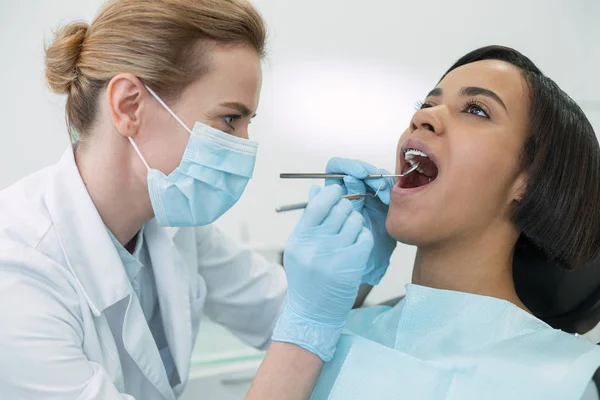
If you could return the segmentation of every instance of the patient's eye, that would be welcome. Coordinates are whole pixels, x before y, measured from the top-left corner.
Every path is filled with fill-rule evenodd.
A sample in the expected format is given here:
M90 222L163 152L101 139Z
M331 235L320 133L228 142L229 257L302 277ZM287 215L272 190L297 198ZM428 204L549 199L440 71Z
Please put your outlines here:
M476 116L488 119L490 118L490 113L486 109L485 105L474 100L470 100L467 103L464 107L464 112L475 115Z
M415 107L416 111L418 111L427 108L432 108L433 106L433 105L422 101L418 101L415 103Z

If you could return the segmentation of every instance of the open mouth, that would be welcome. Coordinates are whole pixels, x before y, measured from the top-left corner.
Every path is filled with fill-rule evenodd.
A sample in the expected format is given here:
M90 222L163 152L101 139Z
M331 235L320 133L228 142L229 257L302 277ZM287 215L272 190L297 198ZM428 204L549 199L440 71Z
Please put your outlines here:
M420 150L412 148L405 148L401 172L403 173L410 169L414 164L419 163L418 169L399 179L398 184L399 187L405 189L417 188L425 186L433 182L438 177L438 168L434 161L424 152Z

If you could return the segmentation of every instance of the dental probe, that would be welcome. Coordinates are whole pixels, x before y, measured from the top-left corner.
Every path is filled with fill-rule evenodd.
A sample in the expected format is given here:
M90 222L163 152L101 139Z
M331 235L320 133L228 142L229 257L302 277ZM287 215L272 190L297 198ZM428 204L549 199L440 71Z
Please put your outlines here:
M281 173L280 176L281 179L342 179L348 175L341 174L321 173ZM416 163L408 170L402 174L374 174L368 175L363 179L374 179L389 178L402 177L412 172L418 168L420 163Z
M309 179L328 178L332 177L335 178L339 177L341 179L348 175L326 174L281 174L282 179L284 175L295 175L293 178L301 178L297 175L303 175L303 178ZM278 207L275 211L278 213L302 209L306 208L308 204L306 201L302 203L297 203ZM402 174L398 175L368 175L373 178L366 177L368 179L380 178L389 177L401 177L405 176L414 171L418 168L419 164L418 162L408 170ZM366 197L376 197L380 190L383 185L383 182L375 194L362 194L346 195L341 197L350 200L357 200Z

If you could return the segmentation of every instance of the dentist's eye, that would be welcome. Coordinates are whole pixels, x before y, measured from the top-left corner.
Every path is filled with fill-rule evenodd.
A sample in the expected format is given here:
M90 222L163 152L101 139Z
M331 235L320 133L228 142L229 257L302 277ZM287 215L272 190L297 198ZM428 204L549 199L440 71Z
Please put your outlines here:
M224 116L223 119L231 128L233 128L232 124L237 120L241 118L239 115L230 115L228 116Z
M465 105L464 112L475 115L476 116L488 119L490 119L490 115L489 111L487 111L485 106L482 104L478 102L471 100Z

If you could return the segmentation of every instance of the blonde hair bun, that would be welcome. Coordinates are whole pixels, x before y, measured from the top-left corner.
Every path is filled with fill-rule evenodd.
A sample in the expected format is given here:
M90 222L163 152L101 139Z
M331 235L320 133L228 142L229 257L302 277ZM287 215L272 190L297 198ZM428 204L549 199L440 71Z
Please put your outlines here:
M45 72L46 80L52 91L58 94L68 94L73 84L78 76L77 64L80 57L82 47L88 31L89 25L83 22L75 22L63 27L57 32L53 41L46 49L45 66L46 64Z

